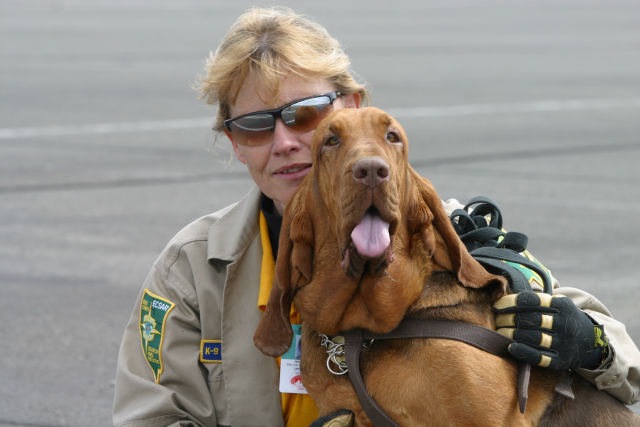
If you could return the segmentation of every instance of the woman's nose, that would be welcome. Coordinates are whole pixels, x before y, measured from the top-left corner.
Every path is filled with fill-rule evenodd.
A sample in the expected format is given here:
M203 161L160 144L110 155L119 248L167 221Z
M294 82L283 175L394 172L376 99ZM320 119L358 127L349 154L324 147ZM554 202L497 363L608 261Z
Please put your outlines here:
M274 132L273 150L275 154L285 154L290 152L297 151L300 147L301 142L299 139L300 134L294 132L288 127L284 123L279 117L275 122Z

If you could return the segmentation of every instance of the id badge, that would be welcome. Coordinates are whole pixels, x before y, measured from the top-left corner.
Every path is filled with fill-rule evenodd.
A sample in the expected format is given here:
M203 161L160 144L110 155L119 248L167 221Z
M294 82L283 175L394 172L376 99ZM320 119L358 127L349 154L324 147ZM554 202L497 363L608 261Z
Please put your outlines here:
M279 391L283 393L288 393L307 394L307 391L302 383L300 371L300 357L301 325L292 325L293 333L292 343L288 351L281 356L280 373Z

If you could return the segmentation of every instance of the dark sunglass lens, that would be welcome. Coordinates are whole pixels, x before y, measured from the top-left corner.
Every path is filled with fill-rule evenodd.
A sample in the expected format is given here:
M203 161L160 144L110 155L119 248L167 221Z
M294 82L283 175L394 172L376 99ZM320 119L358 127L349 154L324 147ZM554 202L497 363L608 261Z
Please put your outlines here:
M254 132L270 130L274 127L274 117L270 114L252 114L247 116L242 117L231 122L232 132L235 128L243 131L256 131Z
M283 110L281 116L286 125L295 130L301 132L305 132L314 129L327 112L331 102L329 96L321 96L302 101L292 105Z
M270 141L273 136L274 118L269 114L253 114L232 121L230 125L231 131L234 141L241 145L252 146L257 146L262 145Z

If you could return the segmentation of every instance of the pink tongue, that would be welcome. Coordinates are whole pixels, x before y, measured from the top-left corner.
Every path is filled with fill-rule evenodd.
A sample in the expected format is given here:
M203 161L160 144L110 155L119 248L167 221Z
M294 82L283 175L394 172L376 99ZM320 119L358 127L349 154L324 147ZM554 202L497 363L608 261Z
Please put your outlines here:
M389 224L381 219L378 215L374 215L369 212L367 212L362 220L353 230L351 234L351 238L355 246L358 253L363 256L371 258L376 258L382 255L388 247L390 243Z

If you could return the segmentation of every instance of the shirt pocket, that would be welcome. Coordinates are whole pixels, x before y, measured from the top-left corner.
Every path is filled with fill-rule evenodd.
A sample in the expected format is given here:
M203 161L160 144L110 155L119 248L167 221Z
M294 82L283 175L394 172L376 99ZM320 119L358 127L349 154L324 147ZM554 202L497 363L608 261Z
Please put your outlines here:
M210 393L216 415L217 423L220 426L229 426L231 423L229 412L227 409L227 399L223 374L222 363L203 363L204 367L207 369L208 373L207 379Z

